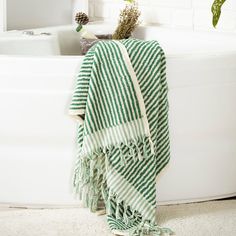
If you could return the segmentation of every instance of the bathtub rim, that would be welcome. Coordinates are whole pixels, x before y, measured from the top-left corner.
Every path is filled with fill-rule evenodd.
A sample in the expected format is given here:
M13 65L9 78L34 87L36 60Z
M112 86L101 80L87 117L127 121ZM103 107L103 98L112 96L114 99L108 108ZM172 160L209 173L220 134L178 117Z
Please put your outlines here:
M209 53L204 52L194 53L196 54L190 53L166 54L166 59L176 59L201 58L207 58L225 56L236 56L236 48L235 50L229 51L223 52L225 51L207 52ZM31 59L29 58L36 59L80 59L85 57L85 55L30 55L10 54L0 54L0 59L8 58L9 59L13 58L18 59Z
M146 24L145 23L138 26L141 31L147 29L158 29L162 33L168 32L185 34L208 35L214 35L217 37L227 38L231 40L236 40L236 33L228 32L210 31L212 32L204 31L196 31L189 29L177 28L173 28L150 23ZM202 52L203 51L198 52L168 53L167 54L163 48L167 59L178 58L191 58L210 57L227 56L236 55L236 48L223 50L222 47L213 50ZM31 30L37 34L39 32L60 32L60 30L66 30L75 28L77 24L73 24L61 25L57 26L53 26L38 28L19 30L6 31L0 34L0 40L7 41L5 36L1 38L2 35L10 34L15 32L21 32ZM71 58L69 59L76 58L81 58L85 55L32 55L10 54L0 54L0 58L4 57L29 58L29 57L42 59L43 58L51 59L55 59L64 58L62 59ZM91 27L103 27L110 30L114 28L116 24L106 21L93 21L88 23L88 29ZM48 36L40 35L41 39L46 40L51 36L52 39L53 35ZM35 39L26 37L18 40L36 40L37 36ZM101 33L101 29L97 32ZM105 29L103 33L107 32Z

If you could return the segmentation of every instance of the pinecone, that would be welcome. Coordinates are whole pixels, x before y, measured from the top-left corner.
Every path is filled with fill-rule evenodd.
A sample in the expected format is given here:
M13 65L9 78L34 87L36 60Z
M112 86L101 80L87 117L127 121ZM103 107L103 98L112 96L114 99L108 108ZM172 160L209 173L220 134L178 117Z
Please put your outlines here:
M76 24L77 23L80 25L85 25L89 22L89 18L88 17L85 13L81 12L78 12L75 17Z

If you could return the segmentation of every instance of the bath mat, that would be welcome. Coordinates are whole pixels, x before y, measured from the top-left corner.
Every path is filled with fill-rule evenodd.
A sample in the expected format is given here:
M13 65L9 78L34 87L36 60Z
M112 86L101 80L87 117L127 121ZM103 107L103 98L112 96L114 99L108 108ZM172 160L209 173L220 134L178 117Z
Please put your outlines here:
M78 156L75 169L74 184L75 189L86 206L93 212L100 210L105 206L109 226L112 232L123 235L161 235L162 233L171 234L171 230L158 225L155 218L156 210L156 177L169 161L169 146L167 84L165 70L165 56L163 50L156 41L145 41L134 39L128 39L119 41L102 41L93 46L86 55L79 73L69 112L78 122Z
M106 226L106 217L104 216L97 217L97 214L92 214L86 209L82 207L77 208L57 209L30 209L8 208L0 208L0 235L3 236L112 236ZM174 229L177 236L236 236L236 200L225 200L223 201L214 201L198 203L172 205L164 206L158 206L157 216L158 222Z

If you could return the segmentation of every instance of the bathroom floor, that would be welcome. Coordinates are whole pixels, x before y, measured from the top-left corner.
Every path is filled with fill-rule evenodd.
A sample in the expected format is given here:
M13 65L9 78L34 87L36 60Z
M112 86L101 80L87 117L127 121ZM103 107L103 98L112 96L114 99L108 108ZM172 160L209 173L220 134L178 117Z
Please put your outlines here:
M107 228L106 217L90 213L88 209L82 208L50 209L28 209L0 207L0 235L3 236L108 236L112 235ZM170 228L175 231L176 235L183 236L236 236L236 198L224 200L196 203L165 206L159 206L157 216L159 224Z

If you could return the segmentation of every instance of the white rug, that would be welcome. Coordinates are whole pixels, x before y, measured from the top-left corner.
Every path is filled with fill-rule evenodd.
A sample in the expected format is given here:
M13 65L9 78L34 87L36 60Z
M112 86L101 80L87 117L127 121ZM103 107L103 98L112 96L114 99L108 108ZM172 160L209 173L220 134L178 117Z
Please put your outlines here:
M63 209L45 209L41 210L37 209L2 209L0 211L0 236L108 236L112 235L108 230L105 216L98 216L89 212L89 210L83 208ZM163 226L170 227L179 236L236 236L236 200L227 200L225 201L214 201L201 203L166 206L159 206L157 216L159 224Z

